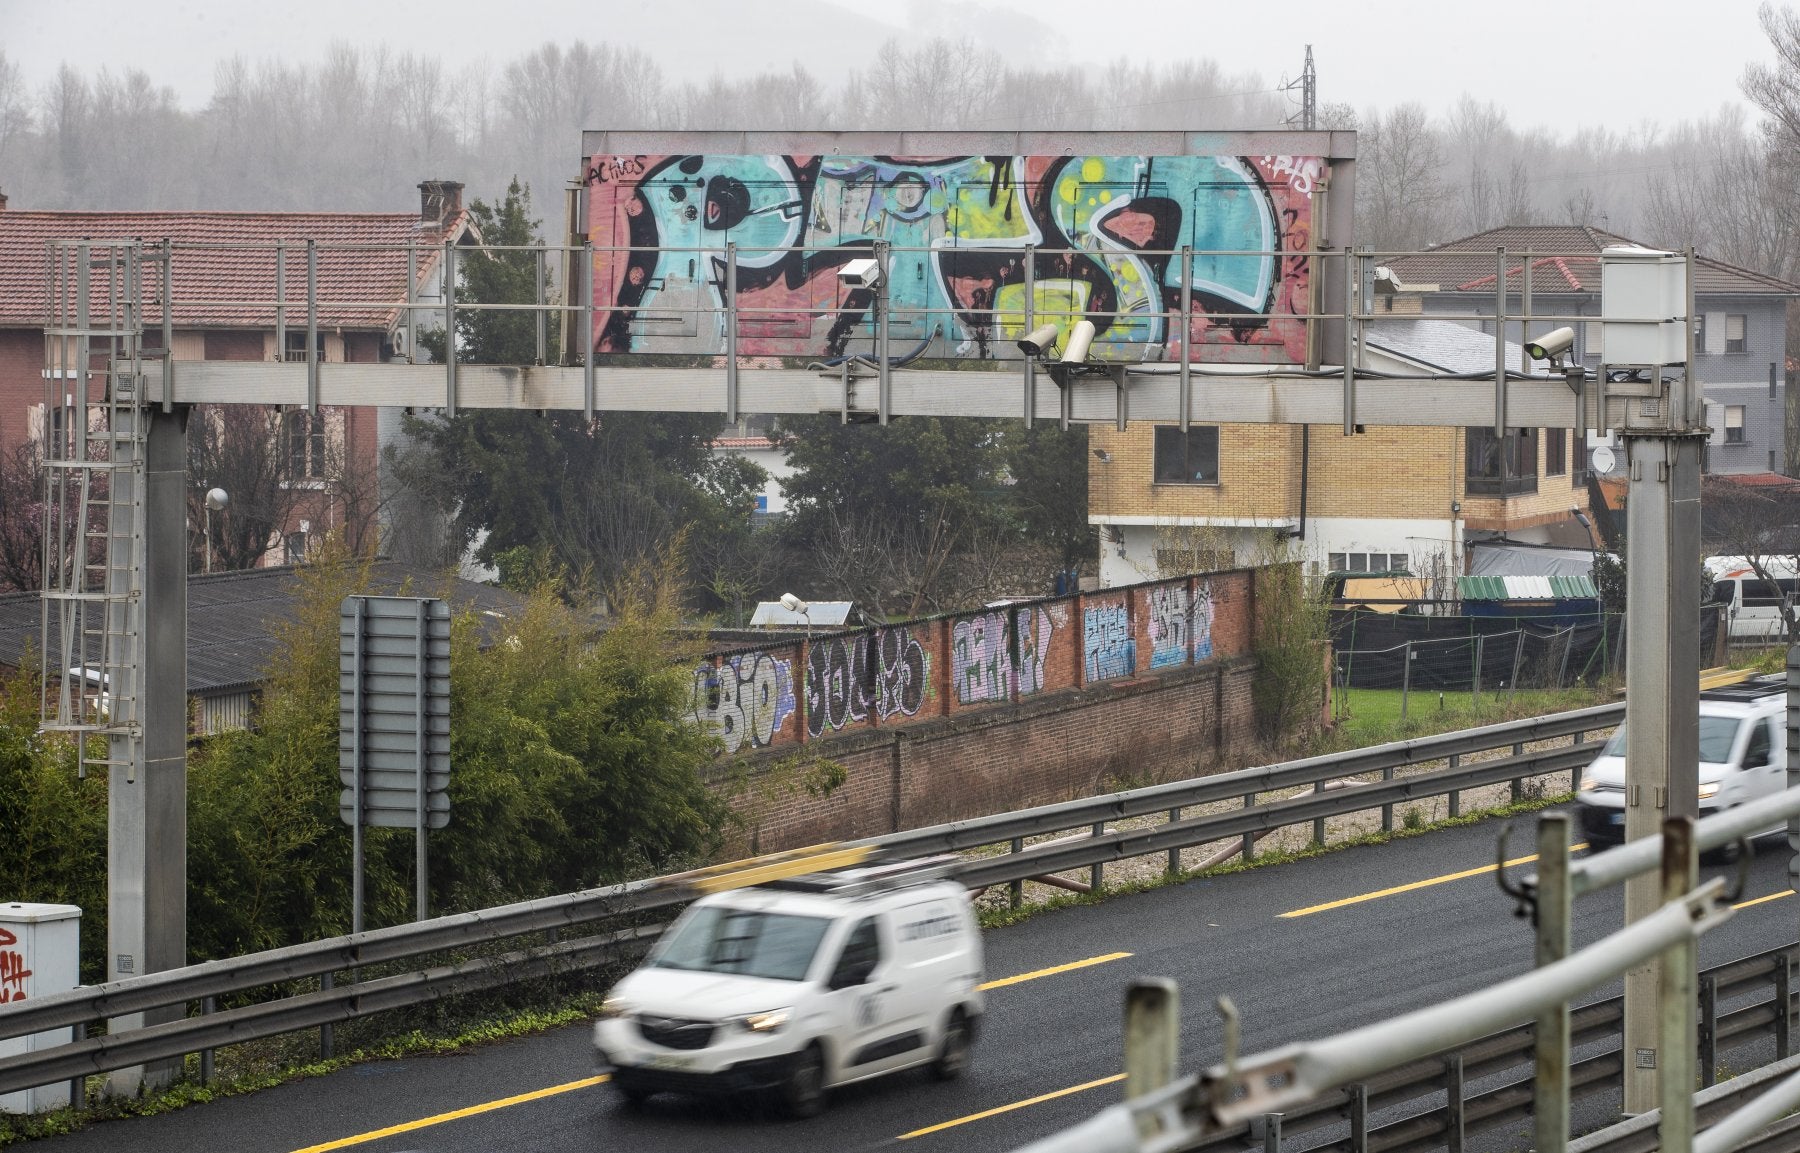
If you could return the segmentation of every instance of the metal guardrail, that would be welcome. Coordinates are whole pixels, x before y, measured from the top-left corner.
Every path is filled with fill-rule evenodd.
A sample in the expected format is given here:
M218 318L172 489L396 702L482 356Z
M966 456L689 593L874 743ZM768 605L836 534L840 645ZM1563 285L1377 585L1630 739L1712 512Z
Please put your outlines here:
M111 1017L203 1005L216 1000L385 964L496 945L514 937L579 930L591 933L499 954L428 965L413 972L277 995L270 999L0 1059L0 1094L345 1020L539 976L591 969L639 949L661 926L616 926L615 920L676 908L704 890L760 879L768 868L815 868L873 854L907 856L1005 844L1021 847L1023 838L1162 813L1171 818L1150 828L1106 833L969 861L956 874L971 889L1150 853L1170 852L1238 835L1248 839L1284 826L1382 807L1391 819L1391 804L1582 767L1596 751L1582 736L1622 721L1624 704L1614 704L1160 785L707 869L370 931L83 988L0 1007L0 1039L95 1023ZM1255 805L1257 795L1372 774L1383 778L1362 786ZM1247 802L1234 811L1182 819L1183 808L1232 800ZM1448 758L1453 767L1397 778L1396 770ZM1510 748L1512 756L1470 764L1455 763L1465 755ZM1550 751L1523 752L1526 745L1571 737L1578 743Z
M1670 819L1661 835L1643 840L1658 852L1627 857L1660 863L1665 904L1579 953L1563 953L1572 883L1566 814L1540 817L1539 862L1546 872L1534 888L1501 887L1532 902L1538 933L1538 968L1495 986L1319 1040L1290 1044L1239 1060L1235 1011L1224 998L1226 1061L1183 1079L1138 1085L1123 1104L1021 1149L1021 1153L1163 1153L1178 1150L1279 1149L1283 1133L1348 1124L1349 1136L1310 1148L1385 1153L1437 1147L1461 1150L1467 1130L1533 1117L1538 1149L1565 1150L1570 1098L1614 1089L1624 1074L1623 1046L1575 1062L1571 1049L1624 1031L1624 998L1572 1010L1570 999L1660 954L1664 972L1659 1046L1666 1059L1656 1128L1618 1127L1619 1150L1644 1147L1645 1136L1672 1153L1727 1153L1800 1105L1800 1074L1690 1096L1696 1056L1703 1062L1702 1083L1710 1086L1720 1048L1773 1039L1779 1063L1793 1056L1791 966L1800 953L1800 944L1709 970L1693 986L1678 966L1700 934L1732 916L1723 877L1689 888L1698 852L1800 815L1800 788L1700 821ZM1465 1081L1528 1061L1533 1074L1469 1098ZM1422 1097L1430 1102L1424 1110L1375 1129L1369 1124L1373 1111ZM1741 997L1763 983L1773 984L1773 997L1720 1014L1719 1001ZM1606 884L1625 879L1623 870L1592 870ZM1695 1137L1696 1117L1719 1118L1712 1129ZM1606 1138L1583 1142L1586 1150L1614 1149ZM1127 1032L1128 1045L1155 1030Z

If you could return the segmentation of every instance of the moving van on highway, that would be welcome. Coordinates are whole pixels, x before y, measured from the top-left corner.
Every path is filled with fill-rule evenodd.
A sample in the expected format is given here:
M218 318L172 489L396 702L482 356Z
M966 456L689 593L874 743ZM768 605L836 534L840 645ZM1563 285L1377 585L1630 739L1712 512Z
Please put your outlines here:
M1702 817L1787 789L1787 766L1785 726L1786 691L1785 674L1772 674L1701 692L1699 706L1698 814ZM1625 725L1621 725L1581 777L1576 806L1586 841L1598 848L1623 842L1626 799Z
M902 1070L925 1066L937 1079L954 1079L965 1070L983 1012L981 939L965 888L950 879L948 858L807 874L710 895L695 901L664 933L642 966L609 991L594 1033L598 1061L627 1102L635 1104L660 1091L768 1093L794 1116L811 1116L822 1110L827 1089Z

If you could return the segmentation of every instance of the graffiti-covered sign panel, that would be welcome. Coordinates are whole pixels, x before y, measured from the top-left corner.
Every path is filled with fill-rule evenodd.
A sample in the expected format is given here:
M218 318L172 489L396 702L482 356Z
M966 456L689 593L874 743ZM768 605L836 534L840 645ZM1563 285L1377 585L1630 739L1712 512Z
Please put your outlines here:
M1028 308L1034 324L1092 320L1098 331L1091 358L1131 362L1178 360L1182 345L1178 310L1186 287L1196 313L1187 336L1193 360L1303 361L1310 296L1314 209L1328 166L1318 157L1275 155L720 155L592 155L586 168L588 240L595 246L593 340L597 353L717 354L726 348L725 292L729 274L737 286L737 350L752 356L839 357L872 352L878 291L838 277L846 262L868 257L879 241L890 246L885 288L891 355L983 360L1017 356Z

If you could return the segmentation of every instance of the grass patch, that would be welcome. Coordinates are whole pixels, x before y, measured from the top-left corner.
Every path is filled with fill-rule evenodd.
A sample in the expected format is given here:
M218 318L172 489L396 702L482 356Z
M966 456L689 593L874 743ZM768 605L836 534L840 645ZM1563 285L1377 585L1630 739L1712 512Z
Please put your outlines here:
M1473 695L1414 691L1404 694L1399 690L1343 688L1335 690L1334 709L1338 719L1331 730L1320 738L1318 753L1366 747L1400 740L1615 702L1612 686L1561 690L1534 689Z

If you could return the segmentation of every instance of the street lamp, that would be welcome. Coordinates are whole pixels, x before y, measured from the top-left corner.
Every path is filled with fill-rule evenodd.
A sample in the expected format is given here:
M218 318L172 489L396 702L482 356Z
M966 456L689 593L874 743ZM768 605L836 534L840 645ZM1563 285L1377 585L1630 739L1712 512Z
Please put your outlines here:
M221 488L215 487L207 491L204 498L204 561L203 572L209 574L212 557L211 524L212 514L215 510L223 512L229 501L228 493Z

